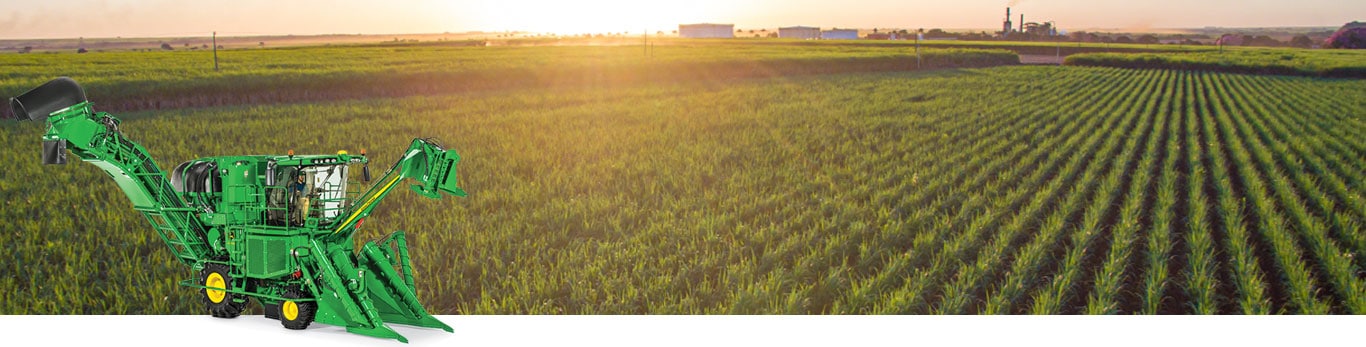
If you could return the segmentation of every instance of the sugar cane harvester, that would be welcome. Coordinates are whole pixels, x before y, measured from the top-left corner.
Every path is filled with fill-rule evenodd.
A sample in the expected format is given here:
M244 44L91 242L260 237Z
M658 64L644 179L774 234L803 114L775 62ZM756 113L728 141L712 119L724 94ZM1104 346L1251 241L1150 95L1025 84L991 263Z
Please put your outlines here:
M305 329L312 321L345 327L348 332L408 342L385 323L454 330L429 314L418 301L404 233L399 230L357 248L352 237L369 213L405 179L411 179L411 189L423 197L438 199L443 195L466 196L457 183L458 152L444 148L431 139L414 139L398 161L366 189L348 189L348 173L353 166L361 166L363 181L371 181L366 154L302 155L253 155L198 158L178 165L167 177L144 148L120 132L120 120L105 112L95 112L80 86L74 81L63 76L10 100L16 116L46 122L47 130L42 140L43 164L66 164L68 153L107 172L178 260L189 266L199 275L179 283L200 291L207 311L215 317L234 318L254 299L262 306L267 317L279 320L286 329Z

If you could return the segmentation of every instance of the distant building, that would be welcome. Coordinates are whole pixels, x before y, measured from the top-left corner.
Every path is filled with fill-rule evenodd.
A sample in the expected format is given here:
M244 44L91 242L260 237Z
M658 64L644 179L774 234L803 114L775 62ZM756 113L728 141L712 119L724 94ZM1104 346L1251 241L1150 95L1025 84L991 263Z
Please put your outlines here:
M870 40L901 40L902 38L898 33L894 32L890 32L876 33L877 32L868 34L863 38Z
M1022 31L1033 36L1057 36L1057 32L1052 23L1048 22L1039 23L1035 22L1024 23Z
M717 24L703 23L701 24L679 24L679 37L686 38L734 38L734 24Z
M855 29L832 29L830 30L825 30L821 31L821 39L826 40L854 40L858 39L858 31Z
M779 38L808 39L821 39L821 30L816 27L795 26L793 27L785 27L779 28Z

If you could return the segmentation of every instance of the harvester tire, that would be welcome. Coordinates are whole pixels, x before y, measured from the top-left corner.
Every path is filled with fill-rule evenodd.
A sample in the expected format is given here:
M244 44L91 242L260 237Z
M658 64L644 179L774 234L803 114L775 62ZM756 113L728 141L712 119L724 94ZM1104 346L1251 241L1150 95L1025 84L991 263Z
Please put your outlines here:
M317 301L296 301L288 299L304 299L310 297L298 288L290 288L285 291L283 297L287 299L279 305L279 320L286 329L297 330L302 330L307 328L313 321L315 317L317 309Z
M247 303L246 297L226 291L206 289L203 291L206 307L212 316L220 318L234 318L240 315ZM210 287L219 287L231 289L233 281L228 267L221 264L211 263L204 266L200 273L200 284Z

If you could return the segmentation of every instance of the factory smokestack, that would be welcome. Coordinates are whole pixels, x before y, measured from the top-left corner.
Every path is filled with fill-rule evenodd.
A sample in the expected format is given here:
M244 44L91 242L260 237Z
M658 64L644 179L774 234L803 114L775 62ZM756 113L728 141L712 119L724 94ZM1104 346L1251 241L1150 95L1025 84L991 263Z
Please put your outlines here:
M1025 23L1024 16L1023 14L1020 14L1019 26L1019 30L1020 32L1024 32Z
M1008 6L1006 9L1006 15L1003 24L1002 36L1009 36L1009 35L1013 28L1012 22L1010 20L1011 18L1010 9Z

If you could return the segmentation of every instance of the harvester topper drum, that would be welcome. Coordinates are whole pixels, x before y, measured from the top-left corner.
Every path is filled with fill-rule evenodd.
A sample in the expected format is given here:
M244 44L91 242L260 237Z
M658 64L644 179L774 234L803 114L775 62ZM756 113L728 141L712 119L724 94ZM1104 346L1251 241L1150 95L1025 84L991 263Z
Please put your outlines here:
M280 321L286 329L304 329L314 322L342 326L352 333L408 341L385 324L393 323L453 331L451 327L432 317L418 301L405 238L401 229L356 248L352 239L359 225L400 182L409 179L413 190L421 196L439 199L442 195L466 196L457 183L458 154L430 139L416 138L384 174L367 187L350 179L351 167L360 166L362 181L370 182L369 160L363 150L358 156L344 152L324 155L247 155L200 158L176 165L168 177L153 160L147 150L121 133L119 119L105 112L95 112L78 83L63 76L10 100L16 115L47 124L41 147L43 164L66 164L68 153L108 173L178 260L192 268L194 276L179 283L200 291L206 310L215 317L237 317L253 299L264 307L266 316Z

